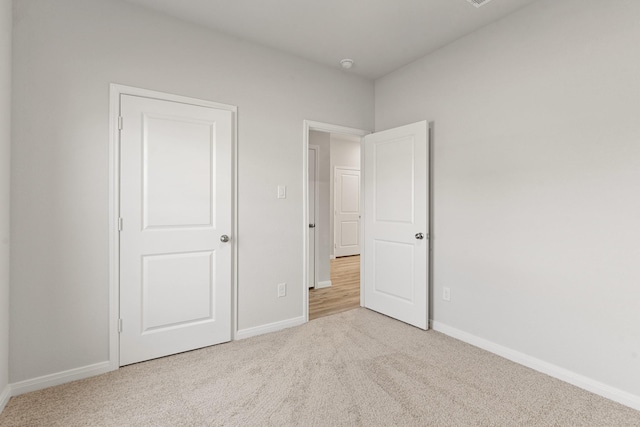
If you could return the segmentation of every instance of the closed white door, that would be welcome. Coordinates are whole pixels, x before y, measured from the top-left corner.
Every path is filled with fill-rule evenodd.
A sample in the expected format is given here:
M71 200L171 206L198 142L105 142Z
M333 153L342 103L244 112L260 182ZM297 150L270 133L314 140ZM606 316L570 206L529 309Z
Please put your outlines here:
M135 96L121 95L121 207L122 229L120 236L120 314L122 329L120 336L120 366L228 341L231 337L231 241L222 242L231 234L232 190L232 113L226 110Z
M361 212L360 191L360 170L349 168L336 167L334 175L334 206L335 210L334 225L334 253L336 257L355 255L360 254L360 218Z
M428 126L426 121L409 125L372 134L365 137L364 148L364 249L364 301L366 307L420 328L428 329L428 213Z
M308 283L308 287L311 288L316 286L316 229L316 210L317 166L317 148L310 148L308 151L308 213L309 219L308 240L309 244L308 253L309 272Z

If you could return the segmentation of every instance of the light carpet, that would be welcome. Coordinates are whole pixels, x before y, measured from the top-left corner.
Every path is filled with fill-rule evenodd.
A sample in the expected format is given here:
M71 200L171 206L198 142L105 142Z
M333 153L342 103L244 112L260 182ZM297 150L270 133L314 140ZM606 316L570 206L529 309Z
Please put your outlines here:
M299 327L129 366L110 373L12 398L0 417L0 426L381 426L640 426L640 412L605 399L436 332L425 332L365 309L358 309L316 320Z

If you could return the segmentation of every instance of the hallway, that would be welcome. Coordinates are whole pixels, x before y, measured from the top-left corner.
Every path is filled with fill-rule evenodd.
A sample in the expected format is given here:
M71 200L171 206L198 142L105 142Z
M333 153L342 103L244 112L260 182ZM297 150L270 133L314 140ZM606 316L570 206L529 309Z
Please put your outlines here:
M331 260L331 280L332 286L327 288L309 290L309 320L311 320L330 315L353 309L360 306L360 255L342 257Z

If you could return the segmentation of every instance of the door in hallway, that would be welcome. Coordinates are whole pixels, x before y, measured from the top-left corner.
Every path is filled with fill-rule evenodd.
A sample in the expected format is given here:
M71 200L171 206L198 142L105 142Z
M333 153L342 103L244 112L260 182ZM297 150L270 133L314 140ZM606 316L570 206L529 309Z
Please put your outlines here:
M351 168L336 167L334 179L335 188L334 195L335 219L334 223L335 233L335 242L334 253L336 257L355 255L360 254L360 211L361 207L360 198L360 170Z

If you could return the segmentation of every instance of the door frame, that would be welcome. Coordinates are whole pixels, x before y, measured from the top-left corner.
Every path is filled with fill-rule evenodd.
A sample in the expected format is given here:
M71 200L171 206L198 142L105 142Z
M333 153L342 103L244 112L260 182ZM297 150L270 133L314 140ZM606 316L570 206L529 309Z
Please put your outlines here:
M151 90L111 83L110 88L109 131L109 305L109 322L108 326L109 340L109 370L119 370L119 324L120 302L119 281L120 271L120 236L119 232L120 202L120 95L129 95L182 103L230 111L232 115L232 137L231 144L232 162L231 166L232 224L232 238L230 242L232 246L231 297L231 338L235 341L237 333L237 311L236 307L238 288L237 284L238 254L237 238L238 234L238 222L237 218L238 208L237 185L238 180L237 131L237 107L221 103Z
M362 163L359 168L344 166L334 166L333 171L333 204L334 208L333 217L333 223L334 225L333 230L332 243L334 246L334 258L338 258L335 255L335 251L337 244L337 228L335 227L336 209L337 193L336 189L338 188L336 179L335 179L338 169L354 171L358 171L360 175L360 187L359 192L362 197ZM362 207L362 199L360 199L360 204L359 221L361 222L363 212ZM359 238L359 245L362 249L361 241L363 236L360 233ZM361 150L363 148L361 143ZM358 227L361 229L362 232L362 227ZM362 155L361 160L362 162Z
M315 150L315 170L314 185L315 189L314 194L315 194L314 207L314 216L316 225L315 229L317 229L317 225L319 217L319 186L318 179L319 175L318 171L319 159L319 146L308 144L309 150ZM313 288L316 288L318 283L317 267L318 255L318 237L316 232L316 237L314 240L314 275ZM308 227L307 229L307 236L308 234ZM306 285L309 287L309 284ZM308 186L308 180L307 183Z
M303 317L305 323L309 321L309 314L308 310L309 300L309 290L307 286L309 264L308 266L308 226L309 222L308 205L308 160L309 138L309 131L343 134L361 137L361 166L363 152L362 147L364 136L370 134L370 131L326 123L308 120L303 120L303 146L302 177L303 199L302 203L303 219L303 270L302 275L303 299L302 303ZM361 271L361 281L360 285L361 305L363 304L363 293L362 268ZM361 220L361 232L363 222Z

